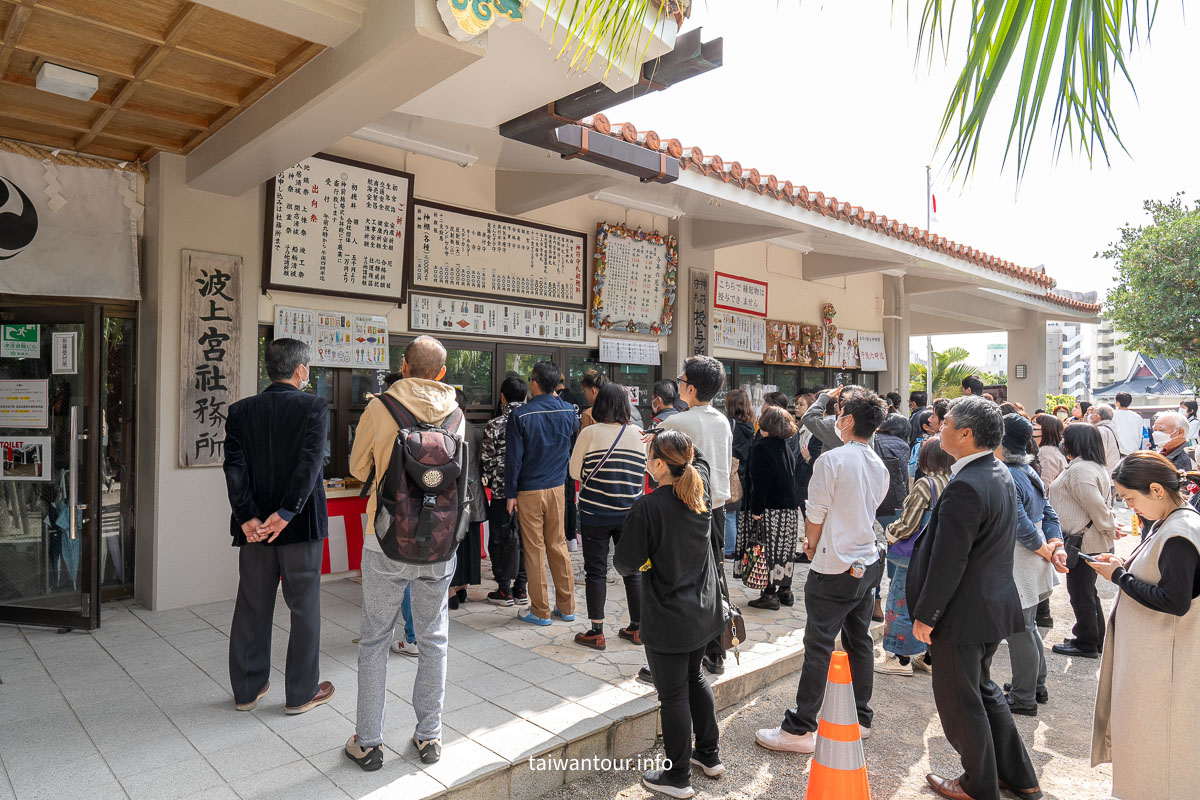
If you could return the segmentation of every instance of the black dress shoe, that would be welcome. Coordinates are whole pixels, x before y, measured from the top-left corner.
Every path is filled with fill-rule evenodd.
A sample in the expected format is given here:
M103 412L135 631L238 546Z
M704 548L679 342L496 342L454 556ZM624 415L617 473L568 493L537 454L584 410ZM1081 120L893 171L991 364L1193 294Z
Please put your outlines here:
M998 780L999 787L1015 794L1020 797L1030 800L1039 800L1044 796L1039 787L1028 789L1024 789L1013 786L1002 780Z
M1073 644L1068 644L1064 643L1055 645L1051 648L1053 652L1061 655L1084 658L1095 659L1099 657L1100 653L1093 651L1087 651L1081 650Z
M1025 708L1014 705L1014 700L1010 694L1006 694L1005 699L1009 706L1010 712L1014 714L1032 717L1036 717L1038 712L1036 705L1030 708Z
M648 667L644 666L640 668L636 678L637 681L646 685L653 686L653 682L651 673Z
M780 599L776 595L763 593L757 598L748 601L747 605L754 608L766 610L777 611L780 609Z
M927 781L935 793L950 800L975 800L970 796L963 789L958 778L949 779L930 773L925 776Z
M725 670L723 663L723 659L719 660L707 655L705 655L702 660L703 667L710 673L714 675L722 675Z
M1044 688L1035 690L1035 699L1037 703L1042 704L1048 703L1048 690ZM1004 683L1003 688L1005 693L1011 693L1012 683Z
M777 595L779 602L782 606L790 607L794 606L794 594L790 591L781 591L777 593Z

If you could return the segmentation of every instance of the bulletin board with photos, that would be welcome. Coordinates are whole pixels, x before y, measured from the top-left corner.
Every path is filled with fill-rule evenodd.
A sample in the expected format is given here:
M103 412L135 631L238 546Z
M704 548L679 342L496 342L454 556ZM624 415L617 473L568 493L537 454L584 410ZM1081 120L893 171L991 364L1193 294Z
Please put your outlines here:
M319 152L268 180L262 278L262 290L284 290L403 303L406 274L411 271L412 257L414 176L409 173Z
M824 366L824 358L822 328L818 325L777 320L766 320L766 346L764 362L770 364L806 366Z
M593 327L598 330L657 335L668 335L672 332L678 273L678 249L676 236L600 222L597 226L594 260L591 317Z
M525 301L538 306L550 305L584 310L587 304L586 259L586 233L420 200L414 206L414 262L408 285L415 291Z

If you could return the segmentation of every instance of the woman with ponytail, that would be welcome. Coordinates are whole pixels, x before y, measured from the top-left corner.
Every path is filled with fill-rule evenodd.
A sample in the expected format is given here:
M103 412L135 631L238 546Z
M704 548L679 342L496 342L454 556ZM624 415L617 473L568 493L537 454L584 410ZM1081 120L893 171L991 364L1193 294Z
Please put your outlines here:
M1090 567L1120 588L1109 618L1096 702L1092 740L1092 765L1113 762L1113 795L1121 800L1182 800L1195 797L1200 781L1200 761L1196 757L1196 743L1200 738L1200 719L1195 710L1200 701L1200 675L1195 668L1200 652L1200 515L1187 503L1186 494L1192 484L1200 484L1200 472L1182 472L1161 454L1141 450L1126 457L1113 475L1117 493L1135 513L1152 522L1127 562L1109 553L1096 556Z
M614 567L624 576L643 574L642 637L651 676L660 701L664 747L671 769L646 771L641 778L648 789L674 797L691 797L690 764L699 765L710 778L725 773L718 754L719 733L713 694L701 667L707 644L721 632L724 624L719 580L711 533L710 467L685 433L659 429L649 444L646 467L658 488L635 503L626 517L614 556Z

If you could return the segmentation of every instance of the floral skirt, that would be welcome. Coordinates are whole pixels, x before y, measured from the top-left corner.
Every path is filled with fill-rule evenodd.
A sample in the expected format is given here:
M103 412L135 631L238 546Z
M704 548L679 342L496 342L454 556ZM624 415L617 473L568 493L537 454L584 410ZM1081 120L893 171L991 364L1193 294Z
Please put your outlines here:
M754 520L749 510L738 511L738 528L735 552L738 560L752 544L760 544L769 567L768 584L763 593L774 593L791 590L794 565L793 559L797 544L798 519L798 509L765 509L760 520Z
M906 583L909 558L890 554L887 558L889 565L895 569L890 579L889 590L885 612L885 631L883 641L883 648L886 652L902 656L914 656L923 654L928 647L914 637L912 630L912 621L908 612L906 596Z

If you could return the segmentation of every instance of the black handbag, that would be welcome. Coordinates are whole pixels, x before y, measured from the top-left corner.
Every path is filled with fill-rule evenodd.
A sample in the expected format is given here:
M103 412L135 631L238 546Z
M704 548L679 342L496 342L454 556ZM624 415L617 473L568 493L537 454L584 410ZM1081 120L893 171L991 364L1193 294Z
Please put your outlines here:
M722 608L724 625L720 637L720 643L723 650L732 650L736 661L740 666L740 656L739 645L746 641L747 636L744 619L738 607L731 602L724 574L723 566L717 565L718 581L722 595Z

